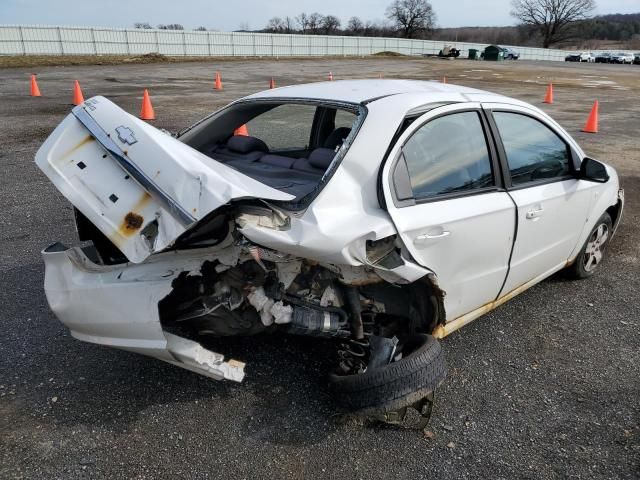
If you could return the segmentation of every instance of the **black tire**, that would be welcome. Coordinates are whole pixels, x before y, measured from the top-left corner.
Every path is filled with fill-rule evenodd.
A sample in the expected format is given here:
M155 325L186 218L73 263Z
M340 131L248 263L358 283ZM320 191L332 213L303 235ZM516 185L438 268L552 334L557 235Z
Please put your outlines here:
M348 375L330 375L331 389L338 403L352 411L365 414L394 411L413 405L417 402L433 394L434 390L441 384L446 375L446 366L443 351L439 343L433 336L420 334L409 337L404 344L403 351L411 352L399 360L379 368L368 370L362 374Z
M595 273L602 262L606 248L613 233L612 221L610 215L605 212L599 219L589 234L583 246L574 261L572 265L567 268L567 272L569 276L575 279L582 279L590 277ZM597 248L601 255L602 259L596 262L595 265L589 265L590 254L586 251L598 236L598 231L601 227L605 229L607 233L607 238L601 243L597 243Z

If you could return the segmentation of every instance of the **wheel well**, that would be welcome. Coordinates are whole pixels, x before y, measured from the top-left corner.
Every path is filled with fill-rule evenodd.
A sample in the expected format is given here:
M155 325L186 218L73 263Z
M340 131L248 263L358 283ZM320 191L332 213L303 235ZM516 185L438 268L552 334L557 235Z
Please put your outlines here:
M609 207L606 211L610 216L612 221L612 225L615 227L620 214L621 206L621 201L619 200L616 204Z

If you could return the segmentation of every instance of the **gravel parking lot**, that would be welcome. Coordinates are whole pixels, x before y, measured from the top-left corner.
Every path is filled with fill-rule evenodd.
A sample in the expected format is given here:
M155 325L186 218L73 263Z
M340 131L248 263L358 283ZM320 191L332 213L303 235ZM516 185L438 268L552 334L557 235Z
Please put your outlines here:
M380 58L376 59L247 60L171 64L47 67L37 69L42 98L28 97L30 69L0 69L0 168L0 276L0 478L359 478L493 478L639 478L640 469L640 66L530 62L483 62L424 59ZM575 136L589 154L617 167L628 199L623 220L601 271L591 279L575 283L556 275L444 340L450 374L438 394L429 436L415 430L347 422L337 415L326 387L330 345L304 338L260 337L212 343L212 348L247 362L245 383L219 383L152 359L75 341L49 311L43 290L43 266L38 252L51 241L75 242L71 207L32 163L38 146L70 110L73 79L79 79L86 96L105 95L133 114L139 111L142 88L149 87L158 119L153 124L175 132L235 98L266 88L272 75L278 86L325 79L330 70L336 79L385 77L441 80L503 93L541 106ZM600 101L600 134L580 133L595 98ZM556 104L541 104L548 81L554 82ZM220 70L225 90L213 91L214 71Z

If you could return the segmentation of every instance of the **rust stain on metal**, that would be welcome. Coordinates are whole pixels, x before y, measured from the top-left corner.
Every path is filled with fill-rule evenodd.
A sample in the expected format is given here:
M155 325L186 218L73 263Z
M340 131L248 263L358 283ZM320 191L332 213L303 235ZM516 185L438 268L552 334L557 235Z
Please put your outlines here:
M140 213L152 199L151 195L145 191L141 197L131 210L125 216L123 221L120 226L118 231L122 236L129 237L138 231L144 225L144 218Z
M81 148L85 145L87 144L95 141L94 137L90 135L87 135L77 144L71 148L59 157L61 159L65 159Z
M119 228L120 233L125 236L130 236L142 227L144 220L142 216L134 212L128 212L125 216L123 221Z
M132 211L137 212L138 212L144 209L151 200L152 199L151 195L147 192L145 191L140 199L133 208Z

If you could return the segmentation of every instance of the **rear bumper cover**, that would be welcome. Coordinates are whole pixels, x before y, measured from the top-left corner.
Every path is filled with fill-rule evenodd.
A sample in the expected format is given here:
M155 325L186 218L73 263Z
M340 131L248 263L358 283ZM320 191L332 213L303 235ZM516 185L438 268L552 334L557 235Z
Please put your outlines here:
M45 267L45 293L51 309L62 323L68 327L72 336L82 341L109 346L150 356L216 379L242 380L244 376L244 364L235 360L225 361L222 355L207 350L196 342L164 332L161 326L158 309L158 302L171 291L171 281L183 269L198 268L199 262L187 255L177 261L176 255L159 255L157 259L140 265L130 264L111 266L97 265L87 255L87 251L77 247L72 248L56 243L42 250Z

